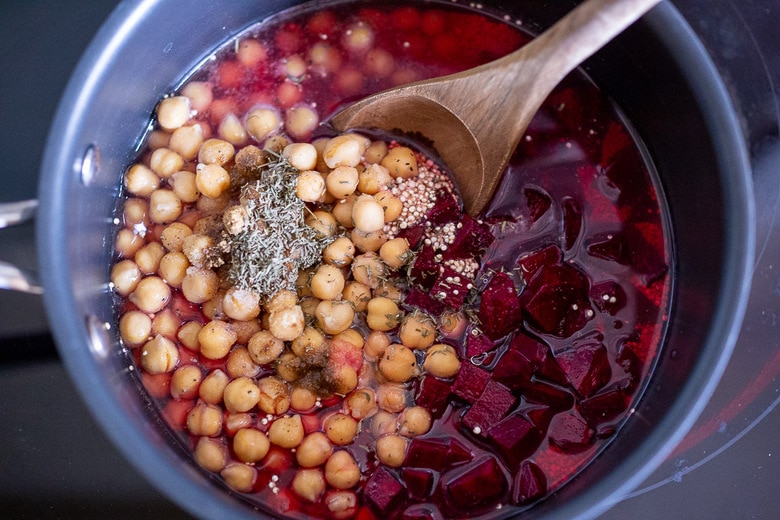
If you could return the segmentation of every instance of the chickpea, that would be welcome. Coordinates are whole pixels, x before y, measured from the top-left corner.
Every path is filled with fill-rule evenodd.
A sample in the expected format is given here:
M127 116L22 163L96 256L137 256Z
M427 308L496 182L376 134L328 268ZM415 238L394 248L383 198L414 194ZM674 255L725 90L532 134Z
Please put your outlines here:
M372 330L383 331L389 331L397 327L402 318L402 313L397 304L391 299L384 297L374 297L367 303L367 312L366 321L368 325Z
M198 342L197 335L202 327L202 324L196 321L190 321L181 325L176 335L177 338L183 346L193 351L200 351L200 346Z
M260 395L260 390L251 378L245 377L239 377L229 382L224 389L223 396L224 405L227 410L231 412L246 412L252 409L258 402Z
M330 440L325 433L317 431L306 435L296 450L296 459L299 465L305 468L311 468L319 466L326 462L333 452L333 447Z
M281 339L277 338L268 331L262 330L253 335L250 339L247 347L250 356L253 362L259 365L265 365L274 361L280 356L284 349L284 343Z
M193 407L188 414L186 419L187 429L191 434L201 436L216 437L222 430L222 413L219 407L202 402Z
M261 431L254 428L242 428L237 431L233 439L233 450L240 461L247 463L254 463L258 462L264 458L270 449L270 442L266 434Z
M227 455L225 447L220 440L204 436L198 439L194 452L194 459L200 466L209 471L214 472L219 472L224 468L227 461Z
M374 34L371 28L364 24L359 22L351 26L345 31L342 43L349 52L357 54L368 51L373 46L374 38Z
M260 298L258 294L248 289L240 289L236 287L231 287L225 294L223 301L223 308L227 316L235 320L246 321L256 318L260 313Z
M387 380L395 382L405 382L419 375L419 370L416 357L412 350L400 344L391 344L385 351L379 362L379 369L382 374Z
M187 269L190 265L185 255L180 252L173 252L165 254L160 261L159 267L157 272L166 282L170 287L180 288L186 273Z
M211 85L206 82L188 82L180 92L191 100L191 108L199 112L207 110L212 100L212 94Z
M304 429L300 415L294 415L292 416L287 416L276 419L270 426L268 434L269 440L272 444L289 449L296 448L302 441L304 437Z
M305 224L312 228L322 237L330 237L335 235L338 230L338 224L335 218L329 211L317 210L309 214L305 219Z
M229 324L223 321L215 319L206 324L198 333L198 340L200 344L200 351L203 356L209 359L220 359L226 356L236 341L236 334L232 329Z
M341 491L331 490L326 493L323 500L328 509L330 516L335 520L347 520L353 518L357 514L358 506L358 502L357 495L351 491Z
M290 407L294 410L304 412L311 410L316 405L317 397L311 390L303 387L294 387L290 396Z
M334 203L333 207L331 208L331 212L335 220L343 227L347 229L351 229L355 226L352 220L352 211L354 203L357 199L357 195L354 193L347 197Z
M163 99L157 106L156 111L158 124L165 130L171 131L186 124L190 117L191 111L191 106L190 99L185 96L174 96Z
M268 414L280 415L286 413L290 407L290 393L286 382L274 376L270 376L260 379L257 383L260 392L257 405L259 409Z
M165 253L164 247L158 242L150 242L139 249L136 253L134 259L137 266L143 274L150 274L155 272L159 269L160 262Z
M281 124L281 118L277 110L269 107L257 107L249 111L245 120L245 126L249 134L258 142L263 142L271 135L278 130Z
M242 39L239 44L237 54L238 61L245 67L249 69L255 68L267 59L267 50L264 45L257 40L253 39Z
M235 149L233 145L227 141L215 138L209 138L201 146L198 153L198 162L204 165L216 165L223 166L233 159L235 153Z
M305 322L302 309L299 304L296 306L271 312L268 317L269 323L269 330L275 337L283 341L291 341L301 335L305 327Z
M149 161L150 168L161 178L167 178L177 171L182 169L185 161L179 154L167 148L163 147L155 150L151 155Z
M141 366L148 374L156 374L165 373L173 371L179 361L179 352L174 343L169 339L161 335L157 335L145 343L141 352Z
M346 301L323 300L317 306L315 312L315 316L318 325L322 331L328 334L337 334L351 327L355 317L355 312L350 302Z
M197 157L198 151L203 142L204 138L203 129L200 124L192 124L194 125L183 126L173 131L168 144L169 148L180 156L186 161L192 161Z
M191 266L186 269L186 273L181 283L182 292L188 301L194 303L203 303L215 297L218 291L219 285L219 280L218 276L214 271L200 267Z
M168 145L170 134L169 132L162 129L154 129L149 135L146 142L149 149L154 150L161 147L167 147Z
M237 343L244 345L247 345L253 335L264 329L259 319L253 319L246 321L234 321L230 324L237 335Z
M323 42L319 42L312 46L309 55L310 66L314 73L323 77L338 70L342 61L340 53L334 47Z
M345 280L341 271L336 267L326 264L322 264L315 272L310 281L312 293L315 297L325 300L334 300L340 296L345 286Z
M160 179L150 168L141 164L135 164L128 169L124 177L124 185L128 192L136 196L146 197L159 187Z
M320 200L325 192L326 187L325 180L321 174L313 169L299 172L297 183L296 192L296 196L300 199L307 202L316 202Z
M300 376L300 374L297 356L291 352L286 352L279 357L276 364L276 374L283 380L291 383L296 381Z
M301 171L312 170L316 167L318 154L317 150L312 144L306 143L293 143L286 146L282 152L282 156L287 159L291 166Z
M388 273L387 268L375 252L368 252L363 254L356 256L353 261L351 268L352 274L355 280L368 286L374 290L381 280L387 277Z
M266 310L270 313L295 307L298 303L298 298L294 291L285 289L277 292L265 305Z
M354 245L349 238L343 236L338 238L327 246L323 251L322 255L325 262L330 265L341 268L350 265L355 255L355 249Z
M140 311L134 310L126 312L120 319L119 324L120 336L125 343L130 346L136 346L141 344L149 338L152 328L152 320L148 315Z
M144 199L133 197L127 199L124 204L123 211L123 222L126 227L133 227L139 224L143 225L143 227L148 227L149 221L147 217L148 213L148 202Z
M218 128L218 133L220 137L229 143L235 146L243 145L247 140L248 136L247 133L238 117L234 113L230 112L224 116Z
M303 469L298 470L292 482L292 489L298 496L309 502L314 503L318 502L325 490L326 484L324 476L322 471L318 469Z
M319 304L321 300L312 296L307 296L301 299L301 307L305 317L307 321L314 321L316 308Z
M357 189L364 194L373 195L383 190L387 190L388 186L392 185L393 180L387 169L379 164L371 164L359 173L359 180Z
M334 393L338 395L345 395L354 390L358 384L358 378L357 371L350 366L345 365L341 366L329 365L326 369L325 374L325 378L330 384Z
M152 321L152 335L160 334L169 338L174 339L181 324L181 320L175 312L170 309L164 309L164 310L156 314Z
M133 292L142 278L141 270L134 261L127 259L117 263L112 267L111 274L111 282L116 293L122 296L126 296Z
M231 196L230 191L225 190L218 197L214 198L206 196L200 197L197 199L196 208L201 214L212 215L223 211L231 204Z
M118 231L115 246L116 250L120 257L125 258L132 257L144 243L144 238L135 233L132 229L125 228Z
M173 222L164 228L160 236L160 243L170 252L183 252L184 242L187 237L193 234L192 229L186 224L179 222Z
M381 297L389 299L399 304L404 298L404 293L403 289L388 280L380 282L373 293L375 297Z
M420 406L413 406L405 409L402 413L399 419L399 427L398 432L402 435L408 437L413 437L425 434L431 429L432 419L430 412L426 409Z
M352 328L344 331L334 336L333 340L343 341L352 345L358 349L362 349L364 344L364 339L362 333L358 330Z
M395 413L401 412L406 406L407 396L404 387L396 383L384 383L377 386L376 394L377 402L380 408L388 412Z
M163 309L168 303L171 297L171 289L162 279L156 276L149 276L140 280L136 286L135 290L129 295L128 299L142 311L149 313L156 313Z
M174 173L168 180L168 183L176 195L185 203L192 203L198 201L200 194L197 185L197 177L195 173L189 171L183 170Z
M344 404L345 411L354 419L361 420L371 416L377 412L378 408L374 391L370 388L358 388L346 397Z
M328 167L332 169L342 166L355 167L360 163L361 156L363 152L361 142L352 135L345 134L334 137L327 142L322 153L323 158ZM355 180L355 185L357 184L357 180Z
M300 139L307 138L317 127L320 121L317 111L313 108L304 104L298 104L291 107L286 111L285 118L285 127L291 136Z
M160 224L170 222L176 220L181 214L183 210L183 205L181 199L170 189L165 189L161 188L154 191L150 194L149 211L149 215L152 222Z
M367 305L371 298L371 288L364 284L355 281L351 281L346 283L341 296L345 301L351 302L356 312L365 312L367 308Z
M195 365L183 365L175 370L172 376L170 389L171 395L174 399L191 399L197 396L198 390L202 380L202 374L200 368Z
M257 376L261 370L259 365L254 362L246 347L237 347L232 349L228 355L226 363L226 369L229 375L234 378L243 377L247 377L251 378Z
M355 202L353 206L352 217L355 229L367 234L381 230L384 226L385 222L383 209L377 201L370 195L360 195Z
M388 346L392 343L389 337L385 332L373 330L367 337L364 348L364 354L367 360L372 361L378 361L384 353Z
M351 416L341 413L336 413L326 418L324 422L324 426L325 432L329 440L334 444L340 446L344 446L351 443L358 433L358 422Z
M361 253L372 252L378 252L381 247L388 239L388 237L383 230L366 233L358 229L353 229L350 234L350 237L356 247Z
M403 436L395 434L388 434L379 438L376 442L376 454L379 461L387 466L397 468L402 466L405 459L408 445L408 441Z
M230 378L226 373L219 369L214 369L204 378L199 387L198 392L199 397L205 402L212 404L219 404L223 399L225 389L230 382Z
M377 141L372 141L366 149L364 156L365 161L370 164L379 164L386 155L388 151L387 143L382 140L375 140Z
M437 377L444 378L448 378L457 374L460 368L460 361L455 350L452 346L445 344L435 344L427 350L423 367L425 371Z
M343 199L354 193L358 185L359 179L358 171L355 167L349 166L339 166L326 175L325 181L327 190L335 199Z
M251 492L257 477L257 471L254 467L241 463L234 462L227 465L220 473L226 484L231 488L239 492L246 493Z
M222 307L225 291L220 289L213 298L203 303L201 307L201 310L204 315L211 320L224 320L227 318ZM236 339L237 341L237 334Z
M349 489L356 485L360 479L360 469L355 460L349 452L345 450L334 451L325 464L325 480L333 487L339 489Z
M368 74L373 76L385 78L391 75L395 67L395 59L391 53L381 48L371 48L366 54L364 60L364 66Z
M380 257L386 265L392 269L398 269L407 263L412 257L408 241L404 238L395 238L383 244L380 249L379 252Z
M196 186L199 192L208 197L213 198L217 198L230 187L230 177L227 171L221 166L217 164L201 164L196 167Z
M253 415L247 412L241 413L236 413L224 412L224 430L228 436L233 437L239 430L252 426L253 420Z
M317 329L313 327L306 327L301 335L292 341L291 346L291 350L297 357L304 358L322 355L326 355L327 349L326 337Z
M370 432L377 439L387 434L394 434L397 430L397 418L395 414L380 409L371 419Z
M389 150L387 154L382 160L380 164L385 167L393 178L410 178L418 175L417 161L413 151L409 148L404 146L399 146Z
M417 310L405 316L399 332L399 338L404 345L413 349L426 349L434 343L436 336L436 325L433 319L423 311Z

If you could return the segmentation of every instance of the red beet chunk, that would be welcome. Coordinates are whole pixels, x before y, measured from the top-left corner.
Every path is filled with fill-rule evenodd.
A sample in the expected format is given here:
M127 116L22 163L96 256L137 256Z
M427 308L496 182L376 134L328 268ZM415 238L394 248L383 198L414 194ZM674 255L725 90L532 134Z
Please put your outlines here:
M458 200L451 192L443 190L439 190L436 195L436 199L434 207L429 210L426 216L427 221L434 225L440 225L445 223L458 221L461 216L461 209Z
M435 299L441 302L448 307L457 309L461 308L467 297L469 290L466 286L472 281L462 274L447 266L442 266L439 270L439 274L436 279L431 288L430 293ZM456 279L461 281L455 283Z
M665 261L665 249L663 233L660 222L647 222L631 221L626 224L624 238L631 265L642 274L647 282L657 279L667 271L668 267Z
M588 344L572 348L556 356L558 363L565 373L569 382L581 397L589 397L609 382L611 375L611 369L605 345L599 344Z
M418 437L411 440L404 464L405 467L424 468L432 469L438 471L442 471L450 466L471 460L472 455L469 449L461 442L451 437L434 437L426 438Z
M594 304L600 311L605 312L613 316L627 305L627 297L626 293L618 283L612 281L608 281L593 286L590 292L590 296Z
M454 259L463 258L477 258L482 256L490 245L495 239L488 225L481 223L468 215L464 213L458 220L458 227L455 234L455 238L453 242L443 254L444 258L450 258Z
M417 225L403 229L402 229L397 233L397 237L406 239L411 249L416 249L423 237L425 232L425 228L424 225Z
M512 490L512 502L519 505L524 505L535 501L541 498L547 494L547 479L542 469L531 461L526 461L521 464L514 478Z
M438 418L442 416L447 407L449 394L452 388L451 383L439 379L430 375L425 375L420 383L419 389L415 398L415 403L420 406L428 410L434 418Z
M466 357L471 358L483 354L491 350L495 347L495 343L485 335L481 334L474 336L473 334L469 334L466 341L467 344L466 349Z
M513 279L506 272L500 271L495 273L482 294L478 315L483 330L490 339L496 340L508 334L520 324L522 319L520 302Z
M552 202L548 194L539 188L531 187L526 187L523 191L526 201L526 205L528 210L530 223L533 224L547 212L551 206Z
M435 258L436 254L435 250L430 246L425 245L420 249L409 271L409 276L414 284L427 289L431 287L438 277L440 270L441 262L437 262Z
M406 485L407 490L412 498L418 500L423 500L429 498L432 493L435 480L435 473L433 469L417 468L410 468L406 467L401 469L401 478Z
M503 384L511 390L516 390L520 388L525 384L529 382L534 370L533 364L519 351L510 348L500 358L493 371L493 379Z
M542 437L534 424L520 414L513 413L488 429L488 437L503 460L511 468L517 468L520 463L536 451L542 441Z
M626 410L629 401L628 397L620 387L614 387L605 389L597 394L583 400L579 403L578 408L583 418L593 427L616 418Z
M461 422L470 430L477 434L484 433L491 427L497 423L507 415L514 405L516 400L512 394L506 387L495 381L488 382L479 398L464 415Z
M407 294L404 303L408 306L417 307L430 313L433 315L441 315L447 307L441 302L432 297L429 292L415 288L411 288Z
M463 468L458 468L442 475L442 485L454 506L463 510L480 506L489 505L504 495L508 488L507 478L495 457L491 456L486 456Z
M463 362L452 386L452 390L454 394L470 403L474 403L482 394L490 379L491 375L488 371L469 362Z
M594 315L588 298L589 284L587 277L577 269L568 264L543 266L530 281L522 295L525 313L533 326L541 332L564 338L569 337L581 329Z
M576 199L569 197L565 197L562 202L563 214L563 228L564 248L568 251L573 248L579 236L582 229L582 209Z
M554 417L551 422L548 429L549 442L564 452L571 453L579 452L587 448L594 441L594 431L579 414L574 411L559 414Z
M629 254L623 237L621 233L613 233L603 236L596 236L589 239L587 249L588 253L593 256L607 260L614 261L620 264L625 264L629 263Z
M363 487L363 493L370 504L380 512L386 512L394 505L403 499L404 490L403 486L390 471L383 466L378 466Z
M550 245L524 255L519 259L518 264L524 276L529 278L539 270L543 265L551 265L560 263L562 259L562 251L557 245Z
M574 397L571 392L552 384L547 383L543 381L533 379L522 387L522 395L528 400L548 406L553 409L558 410L566 410L570 408L574 405Z

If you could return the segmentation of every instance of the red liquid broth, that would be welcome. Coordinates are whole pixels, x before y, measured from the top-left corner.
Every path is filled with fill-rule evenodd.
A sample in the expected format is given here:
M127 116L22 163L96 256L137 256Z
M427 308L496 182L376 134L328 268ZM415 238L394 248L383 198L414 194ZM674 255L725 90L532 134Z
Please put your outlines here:
M668 230L663 206L638 142L611 102L583 74L573 73L556 89L533 121L515 153L495 198L481 217L497 238L485 254L476 284L486 288L496 270L508 271L519 287L528 287L539 270L522 274L519 264L525 256L548 248L560 257L548 262L580 274L586 282L592 315L570 335L548 330L528 318L478 356L467 357L467 334L452 341L464 361L492 373L520 334L534 340L562 358L581 345L605 353L610 372L587 396L607 399L586 427L588 440L583 446L576 443L585 398L572 388L557 368L535 368L529 379L571 400L570 405L552 406L528 388L512 389L515 400L509 412L533 423L541 437L522 462L533 463L544 476L545 486L536 496L517 498L517 465L495 455L492 440L465 427L463 417L472 404L454 394L448 396L446 408L423 439L452 439L467 450L468 458L433 468L416 467L386 468L402 486L398 498L381 511L361 494L368 477L381 467L373 453L358 447L370 443L370 434L364 430L349 447L365 475L358 486L357 518L473 518L501 508L501 513L530 506L568 481L605 447L627 417L651 370L663 335L670 283ZM224 48L189 79L213 83L215 97L241 115L260 102L276 106L282 111L299 102L316 108L322 120L341 105L402 82L458 72L500 57L531 39L510 22L450 3L341 3L320 11L294 10L250 30L247 35L267 44L268 58L257 68L249 71L237 63L232 44ZM252 492L244 497L270 512L296 518L329 517L325 506L301 501L289 488L296 469L294 457L275 447L257 467L259 476ZM332 75L310 76L295 84L277 70L284 58L323 42L334 45L345 70L360 71L359 80L346 86ZM446 483L487 457L499 461L498 469L507 486L500 494L469 506L467 512L448 492ZM395 59L395 76L381 77L364 74L365 62L343 50L339 42L346 28L359 21L374 31L374 48L386 49ZM171 375L143 376L141 380L171 426L191 448L197 439L188 434L182 420L195 403L167 398ZM173 309L185 319L207 321L201 312L176 292ZM181 362L198 363L205 371L224 366L224 361L210 361L180 345ZM217 127L223 114L214 109L195 116ZM322 417L342 407L339 398L310 413ZM430 491L418 487L429 472L432 478ZM259 411L253 425L265 432ZM134 308L129 302L123 302L121 312ZM148 241L156 237L161 229L152 229ZM137 348L132 350L137 366L140 354ZM606 299L597 289L608 288ZM278 478L274 493L271 478Z

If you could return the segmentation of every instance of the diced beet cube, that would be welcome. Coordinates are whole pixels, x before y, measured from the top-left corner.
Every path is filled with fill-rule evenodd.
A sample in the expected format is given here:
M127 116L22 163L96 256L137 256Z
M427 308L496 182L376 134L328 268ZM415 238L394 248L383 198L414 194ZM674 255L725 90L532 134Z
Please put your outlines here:
M525 461L520 466L514 477L512 492L512 503L519 505L524 505L535 501L543 497L547 494L547 479L542 469L531 461Z
M404 302L407 306L416 307L428 312L433 315L440 315L446 310L446 306L441 302L431 297L429 292L413 287L408 291Z
M468 334L466 342L466 356L470 358L481 355L491 350L495 347L495 343L484 334L472 335L474 334Z
M571 392L552 384L533 379L522 388L522 395L528 400L545 405L556 410L566 410L570 408L574 405L574 397Z
M478 315L483 330L490 339L496 340L506 335L519 326L522 320L520 300L513 280L506 272L500 271L495 273L482 294Z
M459 220L461 213L461 209L458 200L453 193L446 190L437 191L434 207L429 210L426 216L427 221L434 225L439 225Z
M629 257L623 237L621 233L611 233L608 235L591 237L588 241L587 251L590 255L607 260L614 261L620 264L627 264L629 261Z
M533 365L523 354L516 350L509 348L501 357L493 370L493 379L503 384L511 390L515 390L521 387L529 381L534 371Z
M509 345L509 350L514 350L522 354L533 364L535 368L541 364L549 348L546 344L535 339L519 331L513 335Z
M415 398L415 403L420 406L428 410L434 418L438 418L442 416L448 404L448 400L452 387L451 383L442 380L428 374L423 377L420 383L419 389Z
M611 388L606 388L600 392L588 398L584 399L579 403L578 408L582 416L590 425L594 427L604 422L614 419L626 410L629 401L628 397L619 386Z
M409 248L413 250L417 248L424 235L425 231L425 227L423 223L423 225L417 225L403 229L399 230L396 235L398 238L402 238L406 239L409 244Z
M513 413L488 429L488 436L503 461L512 469L517 468L520 463L534 453L542 441L542 437L535 425L521 415Z
M616 360L627 376L624 380L623 389L629 394L633 393L641 379L643 368L642 363L629 344L625 343L620 347Z
M600 311L605 312L613 316L622 309L624 308L627 302L627 297L626 293L618 283L611 281L607 281L593 286L590 291L590 296L594 304Z
M491 456L486 456L464 467L455 469L442 475L442 483L443 487L454 506L463 510L474 507L488 505L497 500L505 494L508 488L507 477L495 457Z
M668 267L665 261L665 250L664 236L660 222L629 221L626 225L624 237L631 265L638 271L645 275L645 280L649 282L656 279L667 271Z
M464 213L458 221L454 241L443 254L444 258L452 259L467 258L479 259L485 252L495 239L488 225L478 221Z
M495 381L490 380L481 395L464 415L461 422L470 430L476 434L485 434L488 429L505 417L514 405L516 400L512 394L506 387Z
M384 512L391 508L393 505L403 498L404 487L389 470L382 466L378 466L363 487L363 493L367 500L372 505L380 512Z
M441 262L436 261L436 251L430 246L425 245L418 251L414 261L409 270L409 276L412 283L425 289L429 289L435 281L440 271Z
M550 245L522 256L518 261L518 266L525 277L528 278L532 276L544 265L551 265L560 263L562 259L562 250L556 245Z
M555 416L551 422L548 429L549 442L564 452L571 453L579 452L587 448L592 442L594 438L594 431L579 414L574 411L570 411Z
M472 456L467 446L452 437L416 437L410 443L404 463L404 467L425 468L442 471L450 466L471 460Z
M441 302L446 306L452 308L457 309L461 308L467 297L469 290L467 286L473 281L445 264L439 269L439 273L430 290L430 294L437 300ZM453 280L459 280L458 282Z
M563 338L569 337L582 328L594 315L588 296L589 284L587 277L570 264L545 265L535 274L526 287L521 296L525 313L532 325L541 332L550 334Z
M470 403L474 403L481 395L485 388L491 376L490 372L467 361L464 361L461 366L452 386L452 391L454 394Z
M582 227L582 209L577 201L570 197L565 197L562 202L563 214L563 228L564 247L567 251L571 250L574 246L580 234Z
M432 493L435 480L435 473L433 469L419 468L412 468L406 467L401 469L401 478L406 485L407 490L412 498L418 500L423 500L429 497Z
M552 202L548 194L539 188L533 187L527 187L522 191L526 200L526 205L528 210L530 223L533 224L551 208Z
M556 357L559 365L565 373L570 384L580 396L587 397L593 394L609 382L611 375L611 368L606 349L602 343L588 344L574 347L564 352L559 353Z

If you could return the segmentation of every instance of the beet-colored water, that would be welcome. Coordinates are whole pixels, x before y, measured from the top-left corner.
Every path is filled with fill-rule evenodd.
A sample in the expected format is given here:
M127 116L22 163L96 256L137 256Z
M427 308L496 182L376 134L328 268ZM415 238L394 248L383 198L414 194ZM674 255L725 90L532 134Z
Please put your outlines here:
M397 468L380 464L371 448L374 441L366 426L348 447L362 469L355 506L338 518L473 518L500 509L528 507L567 482L617 434L649 376L663 336L670 281L670 241L664 207L638 143L607 97L578 72L567 78L546 102L518 147L493 202L479 219L470 219L445 196L426 217L434 225L458 223L455 243L442 253L419 241L425 222L402 232L417 249L417 259L399 283L406 291L403 309L422 308L434 316L455 307L471 318L463 332L440 339L456 348L462 363L459 373L450 379L425 374L408 385L413 402L428 409L435 419L431 431L410 441L404 464ZM324 9L299 9L251 29L239 39L260 41L267 54L260 64L247 67L236 56L237 45L228 45L189 80L207 82L214 88L211 106L193 117L216 129L228 112L241 116L257 105L274 107L285 118L297 107L307 106L322 120L340 105L399 83L456 72L496 58L521 46L529 37L509 21L450 3L418 2L371 3L347 2ZM289 489L298 466L291 451L273 446L264 459L254 465L258 475L246 498L273 513L299 518L329 516L326 505L336 491L329 488L318 502L308 503ZM198 440L186 431L186 416L198 400L170 397L171 374L142 374L142 381L169 424L190 447ZM480 264L469 289L451 292L452 263L461 260ZM322 419L343 407L337 395L303 416L306 433L322 429ZM374 58L347 50L350 31L359 26L370 28ZM176 290L169 307L184 322L209 320ZM209 360L179 344L180 363L200 366L204 374L225 366L225 360ZM291 77L286 66L294 55L304 58L305 75ZM261 412L251 412L251 425L264 432L269 428ZM230 450L232 433L226 411L225 428L217 438ZM145 242L157 240L163 226L150 226ZM323 63L311 57L313 48L327 49ZM257 377L275 373L271 365L263 367ZM124 301L119 315L136 307ZM139 367L141 349L132 348ZM313 133L293 137L306 141Z

